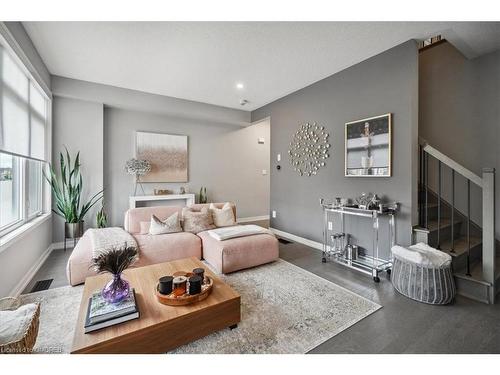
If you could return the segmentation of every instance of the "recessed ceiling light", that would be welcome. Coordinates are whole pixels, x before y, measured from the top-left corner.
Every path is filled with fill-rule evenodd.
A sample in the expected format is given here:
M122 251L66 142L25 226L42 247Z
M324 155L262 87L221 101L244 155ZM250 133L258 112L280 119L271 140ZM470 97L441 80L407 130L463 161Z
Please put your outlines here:
M236 88L240 90L244 88L244 84L242 83L237 83L236 86Z

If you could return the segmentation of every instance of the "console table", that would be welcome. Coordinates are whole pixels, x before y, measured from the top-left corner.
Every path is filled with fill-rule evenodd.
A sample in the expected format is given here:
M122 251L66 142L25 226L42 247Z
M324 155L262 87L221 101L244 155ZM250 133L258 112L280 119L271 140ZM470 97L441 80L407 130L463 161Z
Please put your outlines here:
M323 253L322 262L330 260L360 272L368 274L372 276L375 283L380 281L378 274L385 271L390 274L392 266L392 261L391 256L382 259L379 255L379 216L388 216L389 220L389 245L391 249L395 244L395 218L397 210L397 204L389 209L383 211L341 206L335 206L331 204L325 204L321 198L320 203L323 209L324 213L323 246ZM372 220L372 236L373 244L372 253L357 256L356 259L350 258L346 255L346 248L338 248L333 240L334 236L329 233L333 228L333 214L337 214L340 220L341 234L345 236L344 227L344 220L346 215L351 216L364 217ZM330 228L328 222L332 223ZM389 248L389 255L391 253Z
M167 195L155 195L133 196L129 197L129 208L134 208L141 207L141 202L146 207L148 202L183 201L184 206L189 206L195 203L195 194L169 194Z

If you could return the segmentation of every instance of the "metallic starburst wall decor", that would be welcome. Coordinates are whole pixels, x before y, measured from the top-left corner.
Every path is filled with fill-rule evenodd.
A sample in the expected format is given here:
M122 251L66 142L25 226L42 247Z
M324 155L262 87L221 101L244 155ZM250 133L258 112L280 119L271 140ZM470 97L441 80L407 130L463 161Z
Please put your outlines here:
M290 162L295 171L301 175L310 176L316 175L319 169L325 165L325 161L329 156L329 151L330 145L328 142L328 134L323 126L319 126L314 122L313 124L307 123L300 125L299 129L294 135L290 144L290 148L288 152Z

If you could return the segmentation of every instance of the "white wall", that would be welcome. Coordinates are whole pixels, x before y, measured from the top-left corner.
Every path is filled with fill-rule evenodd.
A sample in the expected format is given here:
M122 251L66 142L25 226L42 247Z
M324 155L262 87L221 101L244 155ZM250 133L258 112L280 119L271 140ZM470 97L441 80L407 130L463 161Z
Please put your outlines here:
M64 151L65 145L68 149L73 160L79 150L80 153L81 171L83 179L82 205L88 199L103 188L103 104L75 99L63 98L55 96L53 102L53 122L52 163L56 170L59 171L59 153ZM64 238L64 220L57 215L53 215L53 242L61 242ZM90 210L85 219L86 228L95 226L95 215L100 206L100 202Z
M37 269L48 254L49 248L51 245L51 240L52 224L50 218L28 232L23 236L6 247L3 247L0 252L0 298L11 295L15 292L20 293L31 279Z
M176 191L181 186L187 186L190 192L198 193L201 186L207 187L209 201L219 202L232 201L236 203L238 217L249 217L269 215L269 203L270 181L269 175L270 153L270 126L268 120L244 128L240 128L195 120L179 118L113 108L105 108L105 137L104 154L105 198L111 225L123 225L123 215L128 207L128 199L134 190L134 178L124 172L124 162L134 156L135 134L136 130L161 133L187 135L189 152L188 183L143 183L146 194L152 194L154 189L168 188ZM265 138L265 144L258 144L258 138ZM266 170L267 174L262 176L262 170Z

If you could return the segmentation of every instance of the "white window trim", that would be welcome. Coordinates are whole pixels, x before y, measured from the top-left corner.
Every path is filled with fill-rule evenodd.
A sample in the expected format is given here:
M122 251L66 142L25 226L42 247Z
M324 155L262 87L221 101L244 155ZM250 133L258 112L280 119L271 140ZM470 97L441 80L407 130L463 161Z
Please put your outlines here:
M30 233L40 225L53 217L51 213L45 213L40 216L20 226L14 230L0 237L0 253L10 247Z

